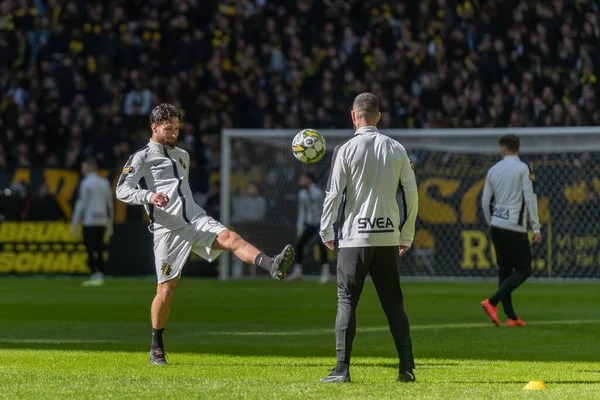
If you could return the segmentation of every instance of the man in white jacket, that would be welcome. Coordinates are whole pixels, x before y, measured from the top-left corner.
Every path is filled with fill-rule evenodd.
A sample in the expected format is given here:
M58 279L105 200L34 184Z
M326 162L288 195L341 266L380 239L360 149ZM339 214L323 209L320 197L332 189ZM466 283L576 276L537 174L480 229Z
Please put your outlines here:
M172 299L183 268L192 251L211 263L224 251L230 251L243 261L264 268L274 279L284 279L287 270L293 263L295 249L289 244L276 256L270 257L208 215L194 200L189 183L190 154L176 146L181 120L179 110L171 104L161 104L154 108L150 116L152 136L147 145L129 158L117 185L116 193L119 200L129 204L143 205L150 219L149 230L153 233L155 264L158 283L156 295L151 307L152 337L150 363L157 365L167 365L164 347L163 333L167 323Z
M414 382L412 351L408 319L403 306L403 296L399 281L399 258L406 253L413 243L418 206L417 186L412 162L403 146L396 141L380 133L376 126L380 119L379 102L376 96L370 93L361 93L353 102L352 117L356 131L354 136L336 148L333 155L331 171L325 199L320 232L323 241L329 249L339 248L337 265L338 287L338 307L336 323L336 338L337 366L330 375L322 379L323 382L350 382L349 366L352 345L356 331L355 313L366 276L370 274L387 317L399 357L399 373L397 381ZM402 224L397 198L398 187L402 191L404 210Z
M507 326L526 326L525 322L518 318L512 303L512 293L531 276L531 248L527 232L528 219L534 233L533 244L538 244L542 242L541 227L539 222L537 196L535 192L535 176L531 167L519 159L520 139L514 135L504 135L499 140L502 159L488 171L482 195L482 207L485 218L491 229L491 236L496 253L499 272L499 288L495 294L481 302L481 306L494 324L500 326L500 321L497 315L497 306L501 301L507 318Z
M89 158L82 163L81 170L84 177L80 184L79 195L74 211L72 221L73 236L77 236L78 224L82 225L83 240L87 250L88 258L88 265L92 273L89 281L82 282L84 286L100 286L104 284L104 253L106 249L105 238L109 238L113 232L114 201L112 188L110 182L97 174L97 164L95 158Z
M316 178L314 174L309 172L304 172L300 175L299 184L301 188L298 194L298 210L297 227L298 241L296 245L296 262L292 274L288 277L288 281L299 280L303 279L303 272L304 250L312 244L315 237L320 239L318 236L320 220L322 213L325 195L324 190L317 186L315 182ZM330 277L329 265L327 255L327 249L323 243L319 239L319 247L321 267L320 283L324 284L328 282Z

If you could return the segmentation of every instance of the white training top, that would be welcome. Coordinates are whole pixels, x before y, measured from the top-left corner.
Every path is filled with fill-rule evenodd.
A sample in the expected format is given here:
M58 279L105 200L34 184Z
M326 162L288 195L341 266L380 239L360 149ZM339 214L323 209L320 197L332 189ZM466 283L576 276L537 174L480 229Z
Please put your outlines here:
M325 197L325 192L315 184L312 184L309 189L302 188L299 192L299 206L297 224L297 228L298 232L302 231L305 227L305 225L317 227L319 226L323 208L323 204Z
M506 156L488 171L482 195L482 206L486 222L492 226L518 232L526 232L528 215L533 232L540 232L540 225L538 217L538 211L537 196L534 190L535 176L532 169L517 156Z
M206 215L205 210L195 203L189 183L189 175L190 155L184 150L179 148L167 149L160 144L150 140L149 144L131 156L125 166L116 190L117 198L125 203L143 205L151 221L150 231L161 233L167 230L171 231L191 224L201 217ZM169 198L169 202L165 208L156 207L150 203L151 194L163 191Z
M403 245L409 247L413 243L418 206L418 198L414 167L404 147L397 141L380 133L376 127L369 126L358 129L353 137L336 147L333 155L331 171L325 199L320 232L323 241L335 240L337 234L340 248L349 247L391 246ZM399 186L402 190L404 207L404 221L401 225L397 194Z
M113 224L114 206L112 188L108 180L94 173L89 173L82 181L80 185L78 199L76 202L72 220L73 227L79 225L92 227L96 226L103 227Z

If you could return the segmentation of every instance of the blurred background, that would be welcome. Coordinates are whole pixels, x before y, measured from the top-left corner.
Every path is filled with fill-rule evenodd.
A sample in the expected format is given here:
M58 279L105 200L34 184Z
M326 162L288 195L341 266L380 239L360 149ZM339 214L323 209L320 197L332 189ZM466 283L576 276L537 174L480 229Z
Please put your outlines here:
M179 107L183 116L179 145L192 155L190 182L198 203L216 218L222 216L221 193L228 190L229 224L268 251L296 238L298 174L307 167L294 160L288 147L294 132L307 127L322 130L343 129L329 137L329 151L342 135L352 135L349 111L354 95L367 90L380 96L382 114L380 128L403 142L403 131L411 129L409 152L416 164L421 207L415 244L402 274L433 276L495 276L494 257L478 205L486 170L498 159L495 146L498 136L510 127L518 134L528 127L525 143L536 144L523 156L536 170L545 243L534 251L534 275L548 277L599 277L600 135L600 85L600 2L596 0L410 1L356 0L0 0L0 274L89 274L84 246L70 234L70 221L80 179L79 168L85 157L96 156L101 174L115 184L128 157L149 140L148 117L153 106L166 101ZM154 275L151 238L142 208L116 203L115 232L107 252L107 275ZM192 257L185 271L187 275L218 276L218 263L210 265ZM469 149L470 138L454 139L466 132L486 140L485 154ZM229 148L229 186L222 185L222 143ZM413 130L448 129L436 135L435 147L425 134L421 143ZM313 168L321 185L327 179L328 157ZM253 129L267 132L253 138L252 131L237 131L222 141L225 129ZM318 266L318 252L310 252L307 262ZM238 266L238 277L257 272ZM551 145L545 145L548 131L554 134ZM585 138L587 147L576 146Z

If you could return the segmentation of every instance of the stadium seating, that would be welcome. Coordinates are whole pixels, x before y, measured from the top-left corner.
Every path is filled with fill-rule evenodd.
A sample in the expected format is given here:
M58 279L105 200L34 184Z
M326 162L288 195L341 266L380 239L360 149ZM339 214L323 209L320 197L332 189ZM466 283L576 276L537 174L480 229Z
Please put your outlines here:
M600 33L598 1L562 0L545 5L533 0L479 1L435 0L425 1L327 0L321 1L221 0L180 0L169 2L134 0L106 0L101 2L55 1L0 1L0 166L75 166L83 155L99 154L104 168L119 168L133 149L147 141L147 116L152 105L162 102L174 102L185 114L180 144L192 153L195 191L209 192L209 172L218 170L219 136L221 128L295 128L309 125L320 128L351 128L348 116L349 102L358 91L373 91L382 99L382 128L419 128L557 126L600 125L599 91Z

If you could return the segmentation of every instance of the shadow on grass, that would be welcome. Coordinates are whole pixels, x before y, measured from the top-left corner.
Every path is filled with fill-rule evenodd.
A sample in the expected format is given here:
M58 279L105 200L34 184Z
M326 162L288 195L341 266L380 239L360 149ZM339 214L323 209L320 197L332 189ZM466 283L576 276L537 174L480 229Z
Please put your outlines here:
M530 328L522 330L496 329L486 322L477 306L480 296L494 285L482 288L480 283L431 283L407 284L412 299L410 304L419 304L419 314L415 311L412 335L417 365L420 359L512 361L536 362L581 361L597 362L600 358L597 334L600 324L597 305L598 291L595 286L575 285L527 286L531 312L541 305L553 311L553 321L530 321ZM333 285L328 290L309 284L290 287L264 282L220 282L185 280L181 283L186 288L175 297L173 319L165 333L166 351L171 354L184 353L198 354L201 363L203 354L239 356L267 356L308 358L321 356L334 361L335 351L333 325L335 318ZM0 349L18 349L137 353L134 357L146 357L150 346L149 307L155 285L151 280L115 280L100 290L81 289L76 282L59 280L15 279L0 282ZM372 285L367 285L359 309L359 326L353 356L382 358L382 368L397 368L392 361L395 357L393 341ZM434 364L422 368L449 368L457 366ZM276 302L272 299L285 299L285 303ZM580 365L581 369L597 369Z
M419 363L417 359L416 364L416 369L444 368L447 367L456 367L460 365L459 363L446 362L434 363ZM373 366L377 367L394 369L398 369L398 362L392 362L371 363L357 362L352 364L354 366L365 367L369 367Z
M598 360L598 352L571 352L555 353L546 351L534 352L524 352L526 346L514 342L512 348L492 352L463 345L455 346L451 349L447 348L434 348L415 346L414 352L418 368L430 368L456 367L461 364L450 362L419 364L419 359L474 360L540 362L593 362ZM220 344L216 343L182 343L166 339L166 349L168 353L187 353L221 355L238 356L263 356L309 358L314 357L324 357L334 359L335 353L332 342L319 345L304 345L296 343L252 343L245 342ZM5 339L0 344L0 349L22 349L72 351L88 351L146 353L149 349L151 342L104 343L100 339L97 343L90 339L84 343L73 343L66 340L62 343L39 343L12 341ZM372 357L395 358L395 353L391 339L377 348L366 348L356 345L353 357ZM397 368L397 364L393 362L383 362L375 365L386 368ZM354 365L361 366L368 366L373 364L358 362ZM582 372L600 373L600 371L591 370Z
M509 385L520 384L524 385L529 382L523 381L495 380L491 379L489 380L470 380L450 381L447 383L452 384L464 385L483 384L492 384L496 385L498 384L502 385L504 384ZM600 383L600 380L562 380L556 381L548 380L544 382L549 385L561 385L584 384L593 384Z
M169 365L178 366L184 366L194 367L200 364L204 367L236 366L240 365L252 367L258 367L273 368L277 364L267 363L248 363L248 359L244 359L239 362L217 363L206 362L202 361L194 362L169 362ZM324 361L320 363L304 363L306 362L298 363L292 363L286 362L285 367L287 368L324 367L328 368L332 366L332 361Z

